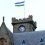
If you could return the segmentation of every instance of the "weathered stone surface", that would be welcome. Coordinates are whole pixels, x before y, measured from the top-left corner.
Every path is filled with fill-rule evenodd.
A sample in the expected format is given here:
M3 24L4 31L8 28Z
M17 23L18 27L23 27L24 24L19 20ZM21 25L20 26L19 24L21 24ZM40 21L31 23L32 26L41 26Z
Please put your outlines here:
M14 34L16 32L20 32L18 29L20 25L24 25L26 30L24 31L27 32L35 31L36 27L36 22L33 21L33 16L31 14L28 18L20 19L19 20L15 18L12 18L12 20L13 30Z
M9 45L13 45L13 35L10 30L6 27L5 22L3 21L1 26L0 29L0 38L1 40L2 38L6 39L6 40L5 44ZM0 42L2 41L0 40ZM1 43L5 43L3 42ZM2 40L3 41L5 40Z

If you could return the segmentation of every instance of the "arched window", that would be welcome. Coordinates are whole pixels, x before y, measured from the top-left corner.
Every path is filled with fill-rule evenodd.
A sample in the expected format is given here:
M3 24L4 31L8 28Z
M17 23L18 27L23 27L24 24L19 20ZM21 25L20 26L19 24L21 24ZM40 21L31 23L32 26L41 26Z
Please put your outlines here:
M4 38L0 38L0 45L7 45L7 40Z

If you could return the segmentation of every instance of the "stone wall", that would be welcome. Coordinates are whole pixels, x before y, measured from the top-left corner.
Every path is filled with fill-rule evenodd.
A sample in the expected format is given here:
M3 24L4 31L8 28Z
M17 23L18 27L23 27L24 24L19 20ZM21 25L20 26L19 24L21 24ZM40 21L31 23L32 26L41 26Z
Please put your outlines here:
M36 27L37 26L35 21L33 21L33 16L31 14L28 18L18 19L17 19L13 17L12 19L13 31L14 32L20 32L18 29L20 25L24 25L26 29L25 33L26 32L28 32L35 31Z

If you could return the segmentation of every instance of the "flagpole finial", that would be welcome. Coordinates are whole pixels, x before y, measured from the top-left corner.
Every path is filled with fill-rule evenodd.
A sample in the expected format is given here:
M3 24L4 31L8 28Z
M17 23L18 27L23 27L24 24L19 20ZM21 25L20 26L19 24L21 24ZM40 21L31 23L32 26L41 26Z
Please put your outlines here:
M4 15L3 17L3 23L4 21Z

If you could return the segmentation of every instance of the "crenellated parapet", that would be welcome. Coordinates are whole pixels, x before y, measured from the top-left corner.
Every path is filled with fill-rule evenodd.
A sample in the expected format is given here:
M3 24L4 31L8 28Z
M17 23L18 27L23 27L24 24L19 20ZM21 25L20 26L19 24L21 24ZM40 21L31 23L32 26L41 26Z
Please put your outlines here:
M17 19L13 17L12 20L12 24L14 27L14 32L18 31L18 28L20 25L24 25L26 27L26 31L32 31L33 30L34 32L37 27L37 23L34 21L33 20L33 16L31 15L30 14L28 18L18 19Z
M12 19L12 23L17 23L26 22L33 21L33 16L31 14L28 18L18 19L17 19L13 17Z

